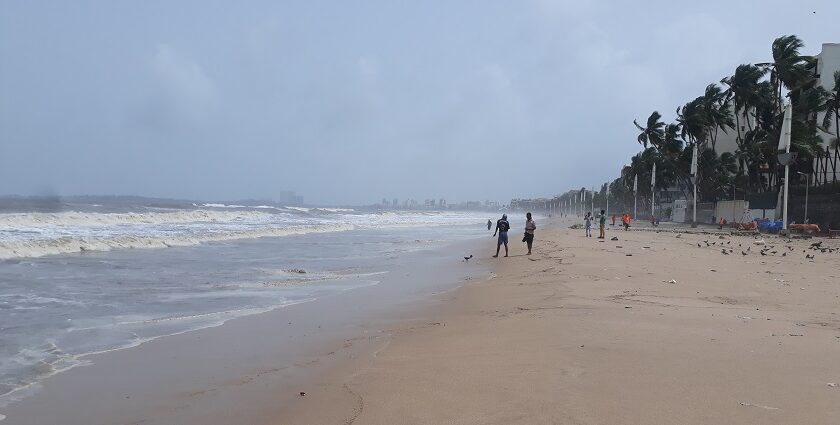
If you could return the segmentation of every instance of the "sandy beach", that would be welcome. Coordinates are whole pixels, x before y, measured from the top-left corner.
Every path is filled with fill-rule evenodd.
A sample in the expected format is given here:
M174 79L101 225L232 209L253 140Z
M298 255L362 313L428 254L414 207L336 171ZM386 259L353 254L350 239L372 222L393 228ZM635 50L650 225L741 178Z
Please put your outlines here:
M488 268L480 279L472 279L429 311L423 322L392 330L388 346L317 378L305 396L283 408L272 424L715 424L840 424L840 254L808 249L814 241L759 237L763 245L754 236L675 233L664 224L658 232L608 229L606 241L583 237L583 230L567 229L569 222L556 221L538 232L533 256L524 256L524 245L514 242L510 258L490 259L491 240L481 246L487 252L465 267ZM838 240L823 240L823 247L839 248Z
M396 262L382 284L231 321L222 326L161 338L134 348L92 356L92 365L56 375L30 396L2 410L5 424L111 425L120 424L558 424L840 424L840 241L820 239L824 251L810 248L818 239L787 239L678 228L619 230L609 226L606 240L584 237L583 229L569 229L570 220L541 220L532 257L514 236L509 258L490 258L496 245L491 237L457 243L437 251L424 251ZM462 253L476 255L470 262L458 261Z

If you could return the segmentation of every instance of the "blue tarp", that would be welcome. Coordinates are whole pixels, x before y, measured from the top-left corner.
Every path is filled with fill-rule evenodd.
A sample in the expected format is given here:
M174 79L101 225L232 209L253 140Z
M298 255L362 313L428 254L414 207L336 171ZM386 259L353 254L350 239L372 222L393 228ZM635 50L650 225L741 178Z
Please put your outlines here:
M759 230L765 232L774 233L778 233L783 226L783 220L775 220L775 221L768 219L756 219L755 221Z

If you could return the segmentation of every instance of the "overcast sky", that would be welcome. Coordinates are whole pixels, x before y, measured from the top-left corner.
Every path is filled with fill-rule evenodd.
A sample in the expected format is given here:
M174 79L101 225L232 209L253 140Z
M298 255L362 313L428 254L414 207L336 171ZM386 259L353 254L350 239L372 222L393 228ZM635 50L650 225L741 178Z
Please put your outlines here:
M671 120L677 106L701 94L705 86L732 72L739 63L769 61L771 41L782 34L798 34L806 44L805 53L816 54L824 42L840 42L840 0L766 1L430 1L82 1L0 1L0 194L117 194L206 199L270 198L285 189L294 189L313 204L365 204L392 197L508 200L513 197L549 196L572 187L594 186L616 177L622 165L638 150L633 118L645 119L654 108Z

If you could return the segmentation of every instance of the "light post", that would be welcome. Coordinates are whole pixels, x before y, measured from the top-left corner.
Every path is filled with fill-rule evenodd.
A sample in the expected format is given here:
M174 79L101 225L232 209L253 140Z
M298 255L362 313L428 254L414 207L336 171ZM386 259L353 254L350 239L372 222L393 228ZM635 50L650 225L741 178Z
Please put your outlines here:
M606 210L606 215L609 216L609 198L610 192L609 187L609 183L607 183L606 192L606 207L605 212Z
M698 150L696 142L693 147L692 156L691 173L691 177L693 189L693 207L692 228L697 228L697 180L698 158Z
M783 226L784 234L787 235L788 231L788 200L789 174L790 164L795 160L796 154L791 154L790 149L791 142L792 110L792 104L789 103L785 108L781 134L778 150L784 150L785 154L777 154L779 162L785 166L783 216Z
M634 211L633 220L637 220L637 199L638 179L638 175L635 175L634 178L633 192L634 194Z
M654 162L652 167L651 178L651 217L652 223L655 222L655 191L656 169L656 163Z
M733 188L732 186L733 191L732 210L732 223L736 223L740 221L736 221L735 213L735 209L736 187L734 180L733 181Z
M804 219L803 221L806 225L808 222L808 195L810 183L810 173L797 172L797 174L804 175L806 176L806 189L805 206Z

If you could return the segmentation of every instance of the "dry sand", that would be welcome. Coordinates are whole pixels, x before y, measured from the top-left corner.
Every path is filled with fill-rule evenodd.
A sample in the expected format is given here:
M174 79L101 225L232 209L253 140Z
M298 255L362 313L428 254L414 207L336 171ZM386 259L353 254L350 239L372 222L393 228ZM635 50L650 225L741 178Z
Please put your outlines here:
M392 330L393 337L384 349L339 366L309 384L307 395L281 409L274 424L834 424L840 424L840 388L828 384L840 382L840 251L824 253L807 249L813 240L765 239L774 252L762 257L753 237L708 235L608 229L607 241L583 237L583 230L556 229L538 231L533 257L526 257L523 245L514 241L510 258L490 259L492 244L488 239L485 253L463 267L490 267L486 277L471 280L429 313L430 319ZM837 249L838 240L823 243ZM721 243L729 255L721 254Z

